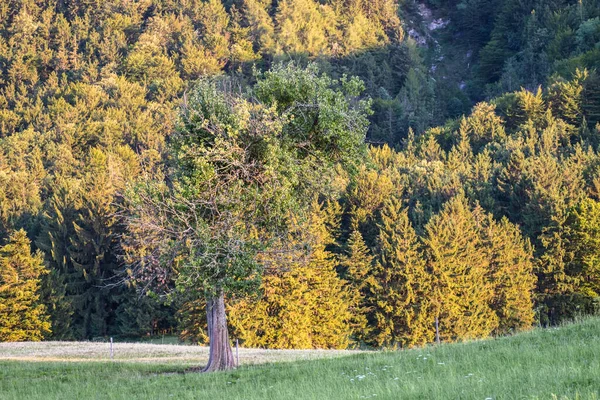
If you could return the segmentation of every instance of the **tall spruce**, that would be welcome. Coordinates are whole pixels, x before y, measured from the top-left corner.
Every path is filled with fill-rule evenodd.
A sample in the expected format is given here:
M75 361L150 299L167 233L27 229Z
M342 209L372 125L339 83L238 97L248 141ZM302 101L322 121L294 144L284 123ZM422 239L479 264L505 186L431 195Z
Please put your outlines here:
M335 240L327 226L327 210L314 200L310 216L304 225L297 227L297 232L289 237L288 241L298 241L298 245L309 243L308 251L298 251L286 255L285 260L279 259L277 270L266 274L261 285L262 296L254 299L250 298L233 305L229 308L229 317L230 323L245 345L251 347L288 348L346 348L350 343L352 331L365 325L356 326L357 315L353 308L357 303L350 287L336 273L336 256L325 248Z
M480 215L481 220L480 225L482 238L489 260L488 280L493 285L494 295L490 304L499 319L495 334L506 334L526 329L531 328L534 322L533 293L536 281L533 269L533 250L529 240L523 237L518 227L503 218L497 223L490 214ZM479 208L478 214L483 211Z

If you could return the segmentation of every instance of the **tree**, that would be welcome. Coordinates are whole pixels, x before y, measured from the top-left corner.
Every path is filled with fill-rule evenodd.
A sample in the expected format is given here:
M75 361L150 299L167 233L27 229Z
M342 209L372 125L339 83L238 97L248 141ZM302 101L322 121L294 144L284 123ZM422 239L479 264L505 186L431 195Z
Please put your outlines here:
M20 230L11 234L7 244L0 248L0 341L37 341L41 340L50 333L50 325L45 306L39 303L40 293L40 277L48 272L43 265L43 258L40 252L31 255L30 242L24 230Z
M46 209L40 218L41 232L36 241L36 245L45 255L45 262L49 272L42 281L42 299L50 312L52 327L52 337L58 339L80 339L76 332L79 326L73 323L75 310L73 304L75 289L82 281L81 275L74 267L69 253L70 239L75 235L73 224L80 204L79 191L74 190L76 185L72 182L66 183L56 182L55 194L47 201Z
M301 54L316 55L327 54L329 49L328 36L328 31L336 28L335 17L327 5L321 5L313 0L283 0L278 2L277 12L275 18L277 23L278 43L281 52Z
M427 343L433 339L433 329L434 315L432 311L432 279L427 269L418 238L408 218L408 211L402 208L402 203L392 197L386 201L382 214L379 237L379 258L376 266L375 279L376 283L371 289L374 299L375 333L372 340L379 346L393 346L410 347Z
M327 210L315 200L312 205L309 217L287 240L296 242L298 250L290 253L283 259L279 257L277 270L265 275L261 287L262 295L258 298L246 298L230 306L229 315L231 324L246 346L268 348L344 348L348 346L355 316L353 309L355 299L346 282L339 277L336 271L336 257L325 247L333 243L334 238L327 226ZM303 243L309 243L309 250L304 252L301 248Z
M377 286L377 282L374 275L373 256L366 245L362 236L358 230L353 230L349 237L347 244L347 254L341 259L341 266L345 269L344 276L349 283L352 292L353 300L352 315L353 335L356 341L368 342L371 330L371 328L368 323L368 318L373 311L374 300L370 289Z
M494 296L490 304L497 316L499 323L495 333L502 334L507 334L530 328L534 323L533 292L535 285L535 276L533 272L533 250L528 240L523 238L518 227L508 221L505 216L497 223L490 214L483 215L481 208L477 210L482 236L490 261L488 275L488 279L494 287Z
M498 327L498 318L490 306L494 293L493 286L488 278L489 260L485 253L485 248L480 235L476 219L467 203L464 195L457 195L446 203L441 212L433 217L426 226L426 236L424 240L427 250L429 267L434 276L434 309L440 325L440 336L442 340L456 340L486 337Z
M538 262L538 296L543 309L542 322L556 324L566 318L571 318L579 314L586 314L594 312L594 303L600 296L600 267L598 249L600 234L597 227L600 220L600 208L599 203L591 199L584 199L561 218L557 217L552 225L545 229L540 238L545 250Z
M362 84L354 79L337 82L319 75L314 64L302 70L290 64L277 66L259 78L250 96L234 91L231 81L201 82L194 92L186 98L179 129L172 139L173 165L168 184L159 182L143 182L127 196L129 217L126 222L128 229L124 246L132 275L145 282L163 288L172 283L176 291L197 298L206 297L210 357L204 372L229 369L235 366L228 334L225 304L226 295L248 292L258 286L265 266L260 255L273 250L269 245L277 245L293 218L303 215L315 193L323 193L335 162L342 162L362 153L361 147L366 133L368 103L351 100L361 92Z

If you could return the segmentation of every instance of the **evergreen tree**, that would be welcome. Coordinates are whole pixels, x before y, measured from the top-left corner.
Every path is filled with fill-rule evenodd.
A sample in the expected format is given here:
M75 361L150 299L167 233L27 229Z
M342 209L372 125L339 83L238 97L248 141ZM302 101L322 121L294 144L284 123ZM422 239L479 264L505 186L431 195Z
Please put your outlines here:
M43 256L39 252L31 254L30 242L24 230L20 230L11 234L7 243L0 248L0 341L40 341L50 333L50 324L45 306L39 302L40 294L40 277L48 272L43 265Z
M335 20L328 19L332 14L323 11L325 6L321 6L316 2L312 0L283 0L278 2L277 12L275 17L278 29L278 45L282 52L290 54L301 54L318 55L328 53L328 45L327 30L335 27Z
M374 332L371 340L378 346L393 347L409 347L425 344L432 341L434 333L433 293L431 276L426 269L425 260L416 234L410 223L407 210L402 208L401 202L393 198L387 200L382 211L378 244L379 259L376 265L375 283L371 288L374 304Z
M247 347L291 348L345 348L349 345L352 329L363 328L354 324L360 320L353 308L356 304L356 299L342 279L337 275L335 256L325 248L334 241L325 224L327 218L321 205L313 201L313 209L306 226L297 227L306 233L298 232L301 237L308 235L309 250L307 255L296 253L287 258L288 262L279 266L279 270L265 276L262 285L262 296L257 299L247 298L229 308L229 322ZM305 262L297 261L304 258Z
M546 228L541 236L541 242L545 250L539 260L538 267L538 292L539 300L542 306L540 319L542 323L556 324L565 319L572 318L578 315L597 312L597 303L600 292L600 270L598 263L597 243L599 236L597 224L600 218L600 208L595 200L584 199L566 215L562 218L556 218L553 224Z
M351 309L353 318L352 320L353 334L354 338L358 341L367 342L372 329L367 318L372 317L372 313L374 309L374 300L371 289L378 286L374 273L375 273L373 264L374 258L366 245L360 232L355 229L349 236L347 244L347 252L341 261L341 266L345 269L344 276L350 286L352 293L354 303Z
M57 187L55 193L49 201L40 221L41 226L39 235L36 241L36 245L45 255L45 261L49 271L42 281L42 300L50 312L52 327L52 337L58 339L71 339L82 338L77 335L77 325L73 324L74 310L74 299L75 289L83 279L82 275L74 268L69 252L70 240L75 234L73 224L80 205L79 193L73 188Z
M490 261L488 279L493 286L494 296L491 302L491 306L498 318L498 326L495 333L506 334L532 327L534 321L533 298L533 292L535 285L535 276L533 272L533 250L528 240L523 238L518 227L512 224L505 218L497 223L491 215L479 216L484 244ZM478 209L478 214L483 210Z
M434 277L434 314L439 320L440 339L450 341L486 337L499 327L498 317L490 305L494 296L494 287L487 277L490 266L475 218L463 195L457 195L446 203L441 212L433 217L426 226L426 236L424 240L427 250L429 267Z

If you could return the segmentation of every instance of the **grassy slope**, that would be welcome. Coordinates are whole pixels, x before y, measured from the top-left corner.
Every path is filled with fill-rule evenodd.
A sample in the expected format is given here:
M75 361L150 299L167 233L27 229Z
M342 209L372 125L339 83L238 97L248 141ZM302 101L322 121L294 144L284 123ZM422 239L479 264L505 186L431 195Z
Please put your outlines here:
M9 361L0 362L0 399L7 399L309 399L352 399L365 398L388 399L534 399L559 398L600 399L600 318L556 329L540 330L508 338L442 346L399 352L371 353L326 360L296 362L244 367L234 372L210 374L177 374L186 367L170 365L115 363L28 363Z

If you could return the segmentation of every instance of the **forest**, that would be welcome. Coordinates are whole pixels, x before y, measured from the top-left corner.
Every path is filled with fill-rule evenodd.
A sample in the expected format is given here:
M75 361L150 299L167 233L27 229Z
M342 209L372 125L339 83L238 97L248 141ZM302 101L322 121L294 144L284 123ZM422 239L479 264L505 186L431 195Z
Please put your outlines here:
M600 2L596 0L145 0L0 0L0 341L87 340L104 337L135 338L169 332L192 342L206 343L220 307L226 309L229 337L250 348L400 348L508 334L600 312L600 55Z

